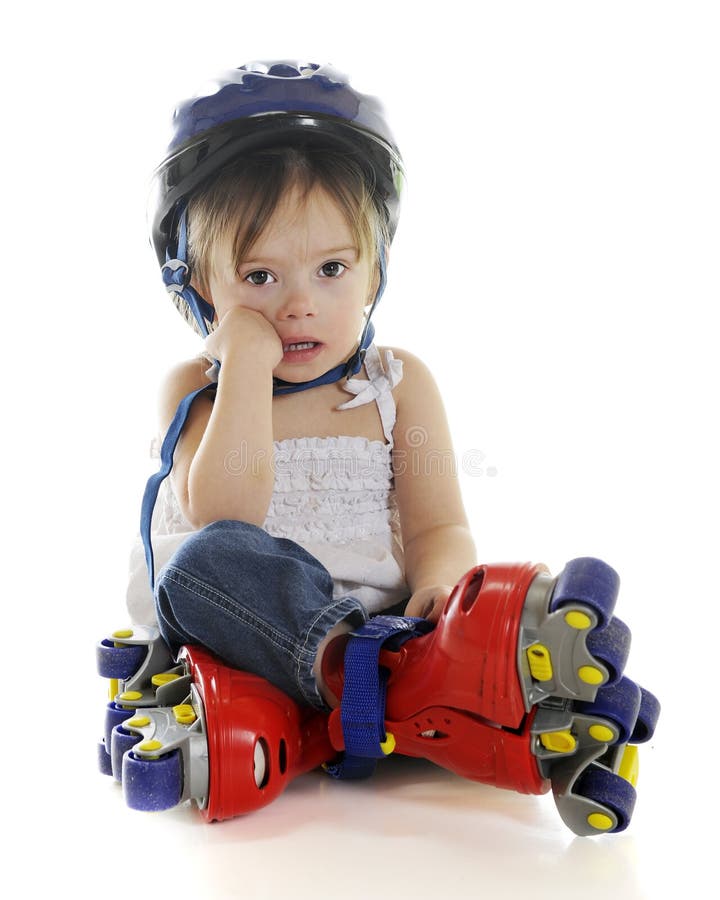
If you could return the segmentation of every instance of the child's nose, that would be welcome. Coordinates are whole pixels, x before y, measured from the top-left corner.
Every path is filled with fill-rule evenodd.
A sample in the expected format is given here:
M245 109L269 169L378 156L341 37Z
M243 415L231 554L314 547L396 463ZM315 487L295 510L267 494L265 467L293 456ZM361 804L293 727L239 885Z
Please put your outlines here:
M289 288L278 311L279 318L297 318L317 315L317 308L309 288L301 285L297 285Z

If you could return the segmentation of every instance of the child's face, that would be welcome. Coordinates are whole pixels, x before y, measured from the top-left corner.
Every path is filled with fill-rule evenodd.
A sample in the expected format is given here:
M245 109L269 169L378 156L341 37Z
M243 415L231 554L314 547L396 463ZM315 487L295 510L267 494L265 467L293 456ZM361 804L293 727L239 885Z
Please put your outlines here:
M366 305L371 302L373 264L367 259L361 259L350 229L337 205L321 189L313 189L303 203L295 190L278 207L265 231L250 250L249 257L236 272L229 248L222 250L215 260L215 273L210 279L210 296L219 321L231 307L238 305L260 312L275 329L283 343L284 355L273 374L285 380L297 382L315 378L347 359L356 347Z

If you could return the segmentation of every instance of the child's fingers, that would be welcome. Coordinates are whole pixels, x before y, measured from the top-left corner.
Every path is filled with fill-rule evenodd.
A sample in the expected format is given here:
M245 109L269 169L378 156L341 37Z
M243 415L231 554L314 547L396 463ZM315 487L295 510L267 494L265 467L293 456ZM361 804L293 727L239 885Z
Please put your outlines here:
M405 611L405 616L416 616L425 618L432 622L437 622L447 599L451 592L451 588L439 585L424 588L414 593L409 601Z

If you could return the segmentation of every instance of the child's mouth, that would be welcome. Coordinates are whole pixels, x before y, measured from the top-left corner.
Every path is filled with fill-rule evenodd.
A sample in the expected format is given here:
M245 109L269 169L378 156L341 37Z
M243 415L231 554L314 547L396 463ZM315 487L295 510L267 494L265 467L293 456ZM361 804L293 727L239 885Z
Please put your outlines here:
M305 363L313 359L318 355L322 348L322 343L311 339L305 339L292 342L283 343L283 362L290 363Z

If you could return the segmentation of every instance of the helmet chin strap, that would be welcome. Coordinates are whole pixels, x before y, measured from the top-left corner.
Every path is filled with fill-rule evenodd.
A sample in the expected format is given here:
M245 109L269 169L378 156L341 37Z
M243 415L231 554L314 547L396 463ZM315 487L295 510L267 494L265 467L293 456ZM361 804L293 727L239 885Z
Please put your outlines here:
M204 300L196 290L190 285L191 273L187 258L187 219L186 206L183 206L178 227L178 236L176 252L173 258L169 245L166 251L166 261L161 270L162 278L168 293L177 295L187 304L204 337L208 337L215 312L211 304Z
M179 220L177 248L173 258L169 247L166 253L166 261L161 270L166 289L169 293L178 295L188 306L204 337L209 335L215 311L211 304L204 300L190 284L191 273L187 258L187 222L186 207L183 207ZM363 365L366 352L374 337L374 327L370 320L373 312L384 292L387 280L386 269L386 256L384 243L380 241L378 250L379 284L362 332L357 349L349 359L314 379L303 382L290 382L277 378L273 378L273 395L281 395L303 391L314 387L333 383L357 374Z

